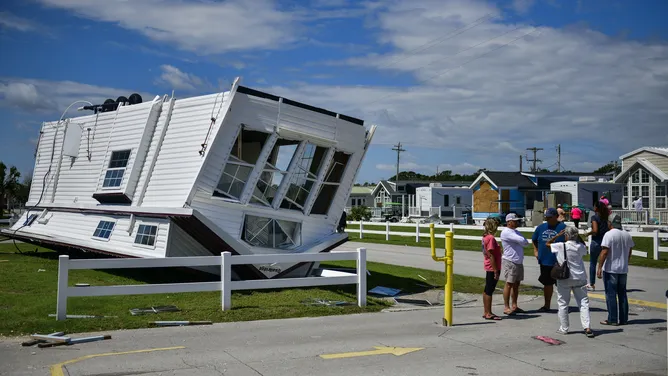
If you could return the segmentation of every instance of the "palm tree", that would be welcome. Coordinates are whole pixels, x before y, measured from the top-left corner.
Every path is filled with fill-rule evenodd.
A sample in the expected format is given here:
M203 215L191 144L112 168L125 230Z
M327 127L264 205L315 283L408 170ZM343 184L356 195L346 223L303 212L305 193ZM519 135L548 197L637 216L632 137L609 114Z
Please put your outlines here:
M19 181L20 173L16 167L12 166L9 171L9 173L7 176L7 166L2 162L0 162L0 205L0 213L4 208L4 202L6 199L7 207L8 211L10 211L10 205L11 199L16 193L19 188Z

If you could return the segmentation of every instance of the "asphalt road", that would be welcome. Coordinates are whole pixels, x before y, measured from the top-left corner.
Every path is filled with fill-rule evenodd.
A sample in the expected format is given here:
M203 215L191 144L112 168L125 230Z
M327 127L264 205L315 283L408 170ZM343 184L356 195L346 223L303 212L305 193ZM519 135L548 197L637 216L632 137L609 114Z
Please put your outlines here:
M432 270L444 270L443 262L436 262L432 260L429 248L408 246L355 242L346 242L335 250L354 250L360 247L367 248L367 260L414 267ZM629 266L628 281L629 298L644 300L666 304L666 291L668 287L668 270L652 268ZM484 277L482 262L482 256L480 252L460 250L455 250L454 263L454 273L462 275ZM539 267L534 257L525 257L524 263L525 273L525 279L524 284L542 286L538 281ZM597 279L595 295L604 295L602 280ZM588 274L589 263L585 262ZM443 249L440 249L439 255L443 255Z

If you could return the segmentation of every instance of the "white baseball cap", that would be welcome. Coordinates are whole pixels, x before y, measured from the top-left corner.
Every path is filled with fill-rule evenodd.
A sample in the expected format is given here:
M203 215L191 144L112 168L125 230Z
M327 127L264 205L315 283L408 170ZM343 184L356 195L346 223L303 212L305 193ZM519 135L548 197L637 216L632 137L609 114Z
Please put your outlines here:
M506 219L505 217L506 222L513 221L518 221L521 219L514 213L509 213L511 214L507 214Z

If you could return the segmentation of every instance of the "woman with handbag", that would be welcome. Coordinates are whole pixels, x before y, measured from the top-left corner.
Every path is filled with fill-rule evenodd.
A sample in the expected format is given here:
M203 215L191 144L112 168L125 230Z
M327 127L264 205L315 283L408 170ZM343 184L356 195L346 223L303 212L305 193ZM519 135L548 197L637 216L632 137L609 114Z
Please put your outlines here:
M593 338L594 334L590 327L590 323L589 300L586 287L587 283L587 277L583 257L588 253L584 242L579 235L578 229L573 226L568 226L554 237L548 240L546 244L557 257L557 262L554 266L551 273L552 277L557 280L558 315L560 323L560 327L556 332L562 334L568 334L569 328L569 304L572 291L579 309L581 322L582 326L587 337ZM565 235L566 241L564 242L553 243L560 235Z

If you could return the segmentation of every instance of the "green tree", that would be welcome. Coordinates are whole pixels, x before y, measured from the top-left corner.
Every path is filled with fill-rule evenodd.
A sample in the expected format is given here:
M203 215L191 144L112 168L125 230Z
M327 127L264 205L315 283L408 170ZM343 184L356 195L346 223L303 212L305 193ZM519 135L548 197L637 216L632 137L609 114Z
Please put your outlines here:
M15 198L17 202L21 204L25 204L28 200L32 181L32 175L27 175L19 185L15 193Z
M621 168L618 164L613 161L605 165L594 171L594 173L602 173L606 174L609 173L614 172L615 174L616 175L621 173Z
M20 173L16 167L12 166L9 170L9 174L7 174L7 166L2 162L0 162L0 209L4 209L5 201L6 199L7 209L11 209L9 204L16 193L18 189L19 185L19 181Z

